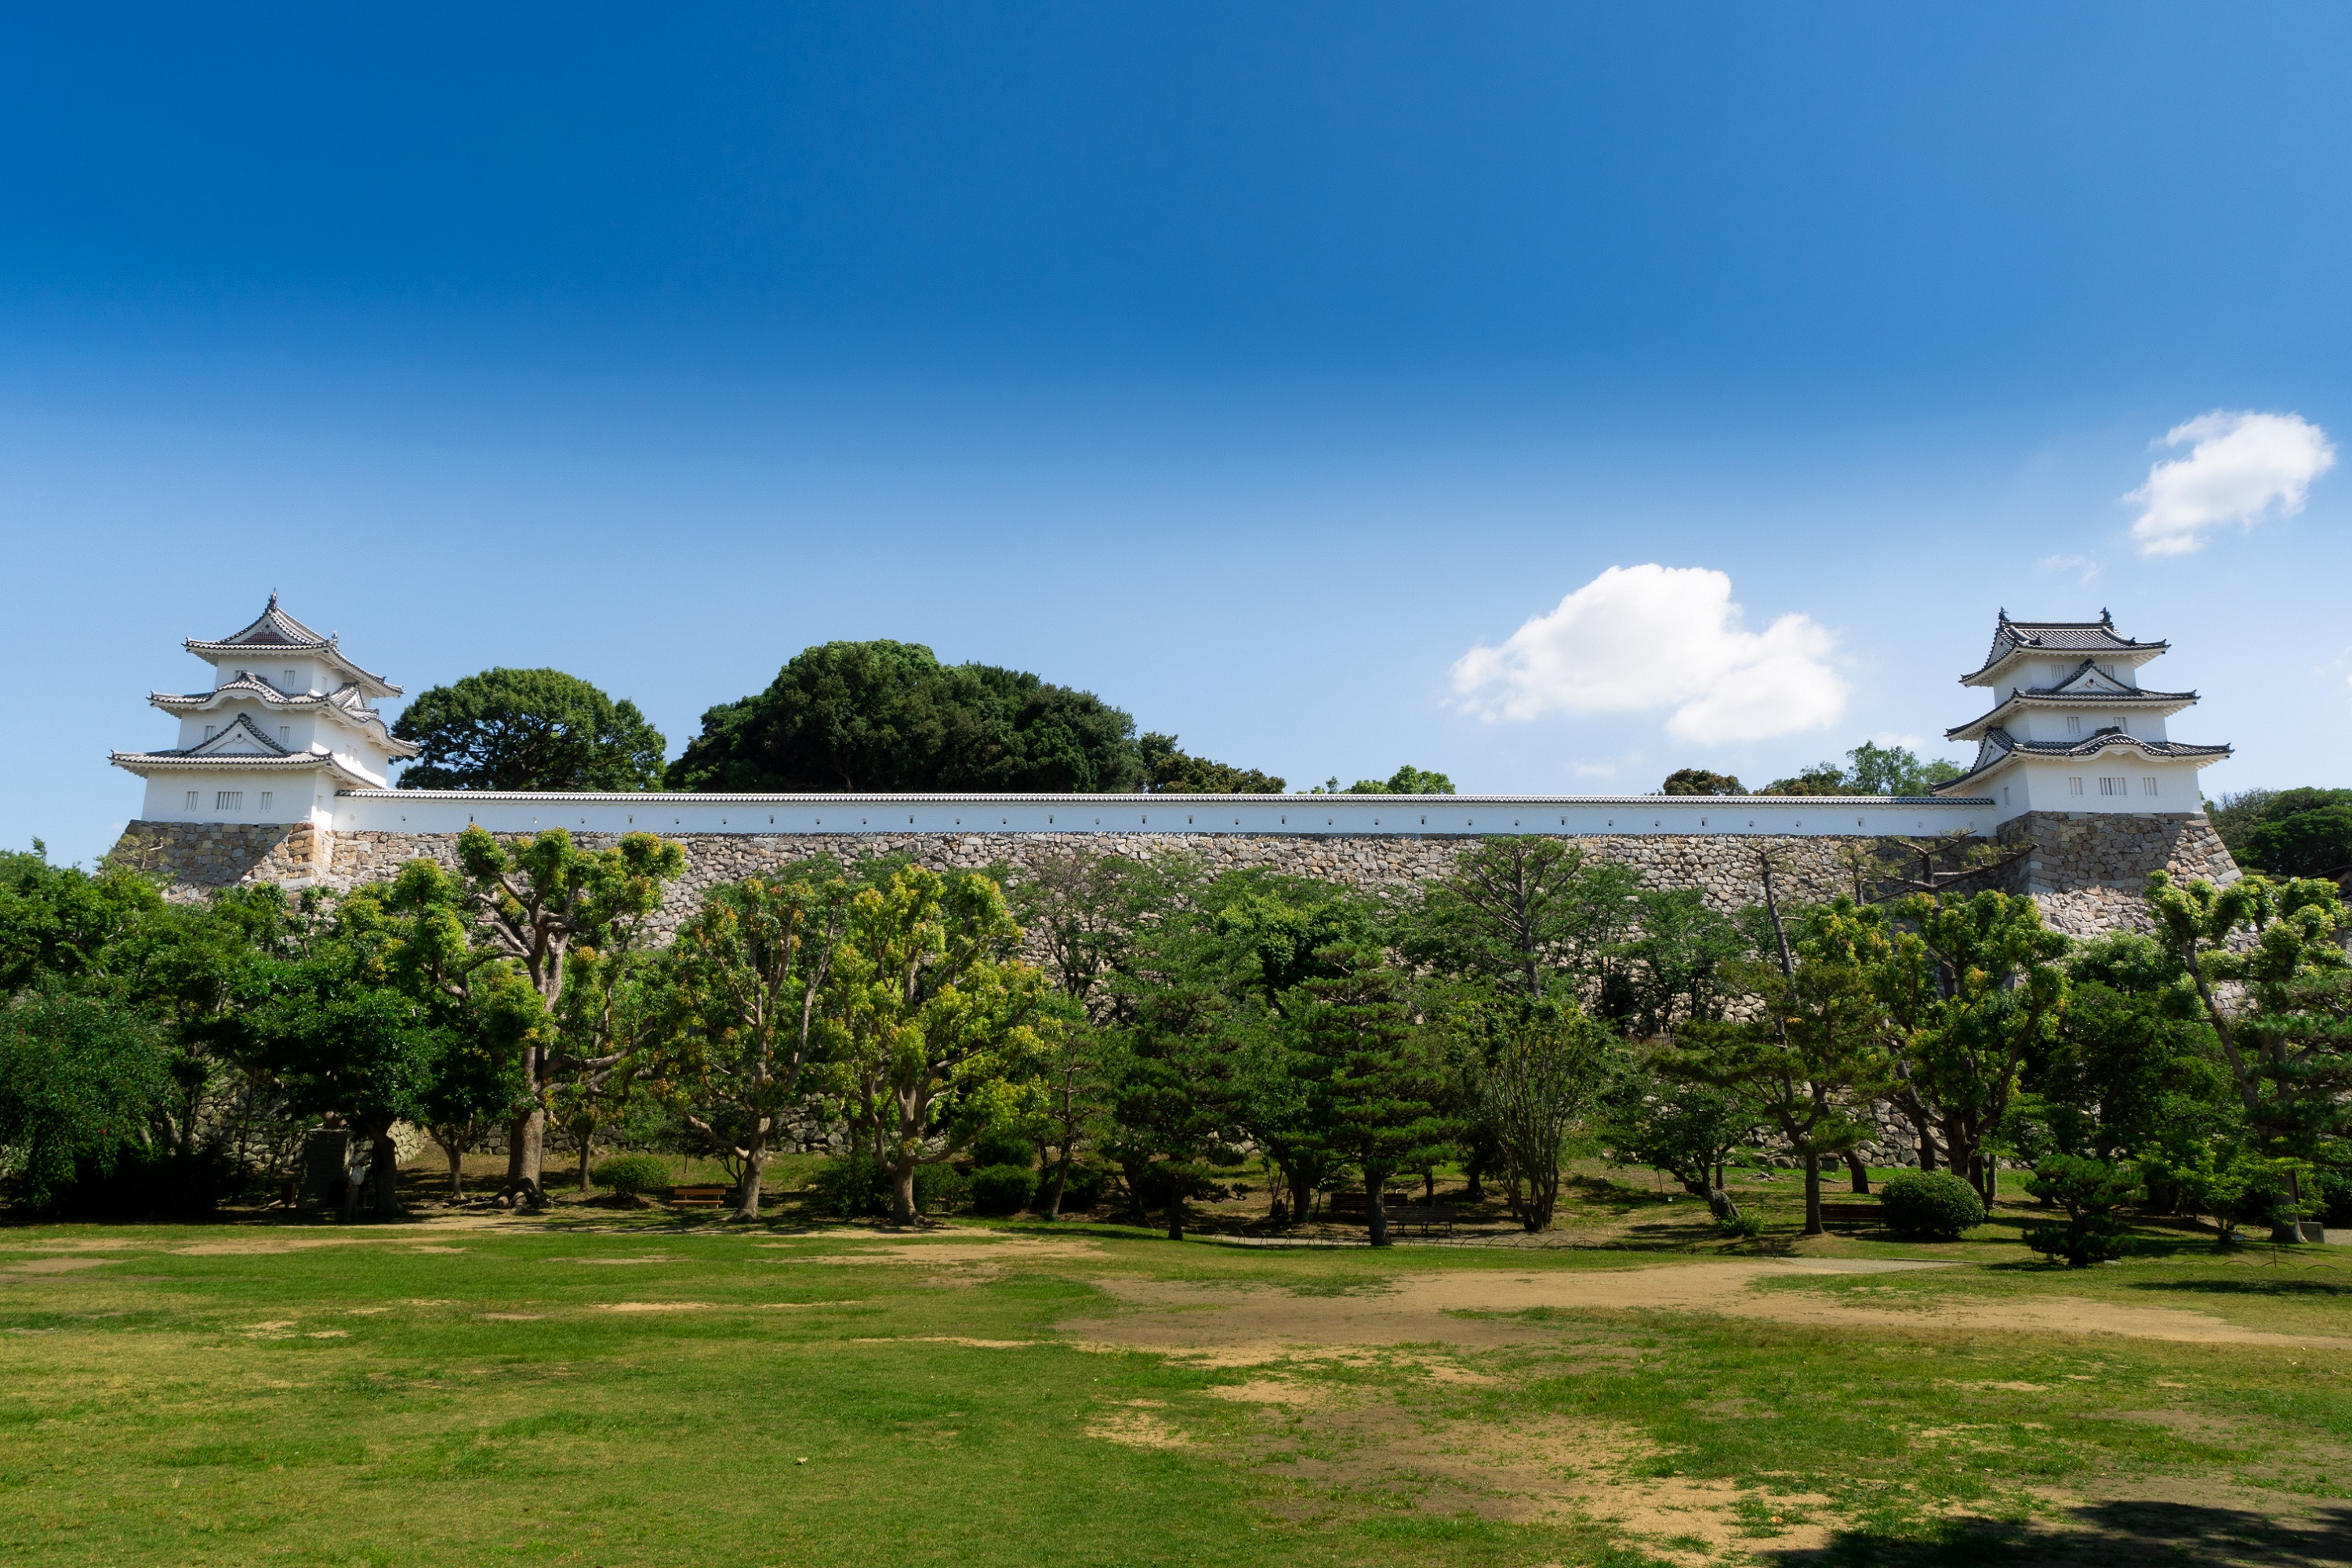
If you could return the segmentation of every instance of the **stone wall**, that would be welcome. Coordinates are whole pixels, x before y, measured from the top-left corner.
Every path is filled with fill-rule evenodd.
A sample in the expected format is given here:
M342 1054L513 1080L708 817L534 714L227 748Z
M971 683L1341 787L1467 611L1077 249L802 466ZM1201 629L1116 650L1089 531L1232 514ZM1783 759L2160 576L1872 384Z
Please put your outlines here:
M1323 879L1374 891L1406 888L1444 876L1470 840L1452 837L1139 834L771 835L692 834L674 836L686 851L689 870L669 889L659 927L666 931L698 903L705 889L822 852L845 858L903 853L935 869L1024 868L1043 857L1076 849L1143 857L1179 852L1195 854L1213 873L1252 867ZM2234 881L2238 870L2204 817L2035 813L2003 826L1999 836L2006 846L2031 837L2037 848L2012 874L2011 890L2032 892L2053 924L2078 936L2147 927L2137 896L2148 870L2168 866L2179 875ZM423 857L457 868L456 834L318 833L308 825L242 826L133 822L110 858L168 877L173 897L193 900L216 888L257 881L341 889L391 878L407 860ZM1778 887L1790 901L1820 900L1853 889L1850 860L1874 840L1822 837L1725 836L1594 836L1575 840L1591 857L1633 866L1652 889L1699 889L1712 906L1727 911L1761 900L1759 858L1772 857ZM602 847L613 835L581 834L583 845Z
M821 853L845 858L904 853L936 869L1024 868L1042 857L1076 850L1144 857L1183 851L1198 857L1213 873L1252 867L1327 879L1375 891L1420 884L1444 876L1470 839L1440 837L1049 834L879 835L688 835L672 836L685 849L689 869L669 890L661 926L671 927L698 902L704 889ZM1701 889L1714 907L1730 910L1760 900L1759 854L1773 857L1777 886L1792 900L1824 899L1852 888L1848 847L1871 841L1827 837L1722 836L1588 837L1576 841L1591 856L1635 867L1647 887ZM331 834L327 868L319 880L337 889L391 878L404 862L424 857L455 868L457 835L371 832ZM264 878L260 875L223 875L229 868L193 860L163 864L193 888ZM207 828L134 823L142 839L205 834ZM579 834L579 843L595 848L614 841L612 835Z
M264 881L298 889L328 880L331 835L320 832L309 822L272 825L204 825L132 821L109 855L108 862L166 878L165 895L176 901L198 901L217 889Z

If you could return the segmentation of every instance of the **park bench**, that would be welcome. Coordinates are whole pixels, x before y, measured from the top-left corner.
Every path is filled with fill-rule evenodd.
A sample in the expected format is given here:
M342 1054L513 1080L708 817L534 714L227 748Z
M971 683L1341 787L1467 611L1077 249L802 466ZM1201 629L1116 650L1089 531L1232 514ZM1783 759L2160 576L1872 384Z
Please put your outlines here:
M728 1198L730 1189L722 1185L698 1185L695 1186L672 1186L667 1205L674 1208L719 1208Z
M1363 1218L1367 1212L1367 1195L1360 1187L1331 1192L1326 1194L1323 1211L1327 1216ZM1384 1194L1384 1206L1392 1211L1409 1202L1409 1194L1400 1188Z
M1823 1221L1861 1222L1876 1222L1885 1219L1885 1210L1876 1203L1832 1202L1825 1201L1821 1204L1821 1215Z
M1395 1206L1384 1205L1384 1214L1391 1228L1418 1226L1425 1236L1433 1226L1443 1226L1450 1235L1455 1222L1457 1209L1451 1204L1408 1204Z

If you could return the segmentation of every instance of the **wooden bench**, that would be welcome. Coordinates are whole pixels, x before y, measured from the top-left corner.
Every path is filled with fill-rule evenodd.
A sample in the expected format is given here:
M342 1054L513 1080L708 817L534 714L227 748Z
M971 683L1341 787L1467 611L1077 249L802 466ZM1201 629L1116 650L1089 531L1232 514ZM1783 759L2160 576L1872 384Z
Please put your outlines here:
M1442 1225L1450 1235L1456 1219L1456 1206L1447 1204L1409 1204L1393 1206L1384 1205L1384 1214L1391 1229L1418 1225L1425 1236L1433 1226Z
M1885 1220L1885 1211L1878 1203L1832 1202L1825 1201L1821 1204L1821 1216L1825 1223L1831 1221L1852 1222L1876 1222Z
M722 1185L672 1186L667 1205L674 1208L718 1208L723 1205L731 1189Z
M1360 1187L1331 1192L1326 1194L1323 1210L1327 1216L1362 1218L1367 1215L1367 1195ZM1409 1193L1400 1189L1384 1194L1384 1205L1391 1211L1409 1203Z

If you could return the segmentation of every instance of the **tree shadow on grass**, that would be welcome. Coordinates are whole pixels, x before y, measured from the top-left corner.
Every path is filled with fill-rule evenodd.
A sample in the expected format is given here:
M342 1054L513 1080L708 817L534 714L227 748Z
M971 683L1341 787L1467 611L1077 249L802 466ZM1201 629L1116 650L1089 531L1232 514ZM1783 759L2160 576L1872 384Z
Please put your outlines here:
M2155 1280L2134 1281L2131 1288L2139 1290L2262 1296L2300 1295L2328 1296L2352 1296L2352 1285L2294 1279L2226 1279Z
M1817 1568L1964 1568L1968 1565L2116 1564L2153 1562L2177 1568L2318 1568L2352 1563L2352 1509L2327 1509L2308 1519L2284 1521L2250 1510L2142 1500L2121 1500L2072 1509L2064 1524L1979 1521L1948 1521L1924 1535L1893 1535L1868 1530L1841 1531L1819 1550L1761 1552L1769 1561Z

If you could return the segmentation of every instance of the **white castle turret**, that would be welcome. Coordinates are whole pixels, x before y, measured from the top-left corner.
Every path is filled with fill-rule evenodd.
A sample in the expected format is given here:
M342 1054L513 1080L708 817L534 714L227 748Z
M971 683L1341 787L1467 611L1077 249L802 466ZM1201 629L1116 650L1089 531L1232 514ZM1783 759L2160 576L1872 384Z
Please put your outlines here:
M187 694L152 692L150 703L180 720L179 745L169 750L111 753L111 762L148 781L142 818L149 822L331 825L337 791L386 788L391 763L417 754L418 747L391 735L372 700L399 695L402 689L348 659L334 636L321 637L280 610L274 592L261 616L243 628L217 640L186 640L186 650L215 666L211 689Z
M1948 740L1977 742L1978 754L1968 773L1936 789L1937 795L1990 797L2001 823L2032 813L2109 813L2169 816L2202 813L2198 771L2231 754L2231 746L2186 743L2168 739L2165 721L2199 701L2196 691L2158 691L2139 686L2138 668L2168 650L2167 641L2138 642L2119 635L2105 610L2092 622L2020 622L2000 612L1988 658L1959 683L1993 691L1993 706L1978 718L1947 731Z

